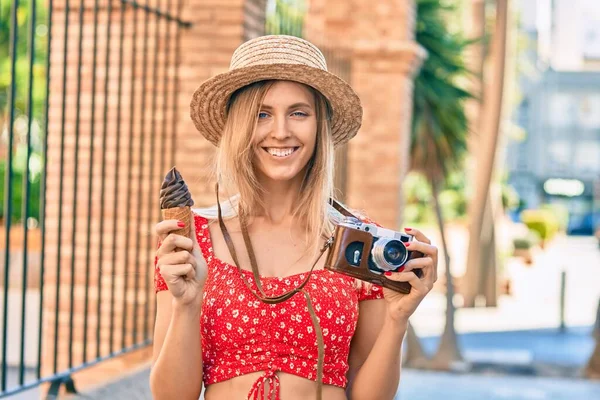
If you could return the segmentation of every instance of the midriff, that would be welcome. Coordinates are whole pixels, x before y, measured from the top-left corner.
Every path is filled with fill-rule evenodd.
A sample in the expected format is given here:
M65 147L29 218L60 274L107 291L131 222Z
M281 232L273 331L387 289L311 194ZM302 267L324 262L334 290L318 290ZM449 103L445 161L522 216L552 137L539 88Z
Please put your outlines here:
M246 399L250 390L253 385L265 372L260 371L258 372L250 373L217 383L208 386L204 395L205 400L236 399ZM277 372L280 383L279 397L283 400L307 400L316 399L317 384L314 381L291 374L283 372ZM333 400L347 400L346 394L343 388L331 385L323 385L322 394L322 399ZM269 391L269 384L265 382L265 400Z

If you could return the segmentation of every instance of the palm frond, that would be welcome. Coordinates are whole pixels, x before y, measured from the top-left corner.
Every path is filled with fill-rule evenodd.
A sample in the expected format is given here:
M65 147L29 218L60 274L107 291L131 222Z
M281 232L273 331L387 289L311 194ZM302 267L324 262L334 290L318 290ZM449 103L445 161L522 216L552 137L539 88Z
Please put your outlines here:
M467 149L468 120L465 111L465 102L476 97L458 83L471 74L466 65L464 55L466 48L479 40L465 39L461 34L450 32L445 21L455 10L453 6L440 0L417 0L416 40L429 54L414 82L413 107L413 116L411 134L411 165L413 169L422 171L428 178L440 182L450 173L460 167Z

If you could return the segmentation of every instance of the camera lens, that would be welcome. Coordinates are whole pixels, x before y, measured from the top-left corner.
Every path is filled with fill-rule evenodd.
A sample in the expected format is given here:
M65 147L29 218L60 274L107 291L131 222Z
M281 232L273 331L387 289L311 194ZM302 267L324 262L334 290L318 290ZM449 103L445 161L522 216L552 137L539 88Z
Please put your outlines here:
M399 240L387 238L380 238L375 243L372 250L372 258L377 268L386 271L391 271L395 270L404 264L407 260L408 256L408 252L404 244Z
M403 244L398 241L391 241L386 244L383 251L384 258L391 264L396 266L400 266L403 262L405 258L407 252L406 248Z

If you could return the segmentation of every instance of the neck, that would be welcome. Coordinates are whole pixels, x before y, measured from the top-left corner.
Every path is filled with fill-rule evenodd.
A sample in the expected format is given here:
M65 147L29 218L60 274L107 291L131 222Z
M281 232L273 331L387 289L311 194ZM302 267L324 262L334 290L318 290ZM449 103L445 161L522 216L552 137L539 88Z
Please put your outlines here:
M300 176L299 179L294 179L290 181L275 181L268 179L258 179L263 189L263 197L264 211L256 215L256 217L263 217L267 222L278 225L289 221L291 217L298 200L301 188L302 180Z

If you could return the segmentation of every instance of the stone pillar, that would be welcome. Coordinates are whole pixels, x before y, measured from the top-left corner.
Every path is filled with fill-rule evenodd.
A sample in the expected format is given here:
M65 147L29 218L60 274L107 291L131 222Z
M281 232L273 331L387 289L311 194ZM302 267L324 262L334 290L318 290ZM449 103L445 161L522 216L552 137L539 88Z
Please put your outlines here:
M178 168L189 186L195 202L197 206L208 206L216 203L212 173L215 149L211 143L204 139L194 126L189 113L191 97L195 89L205 80L219 73L228 71L231 57L235 49L246 40L264 34L266 0L189 0L184 14L194 25L183 33L181 44L181 56L179 70L179 109L175 159Z
M308 39L327 43L334 47L349 51L351 59L351 84L360 97L364 108L363 124L359 133L349 144L348 150L346 202L355 209L362 210L372 218L383 225L392 228L400 228L403 207L402 202L401 184L409 165L410 128L412 111L412 86L413 78L425 56L425 52L414 40L415 7L413 1L402 1L384 0L375 2L364 0L312 0L310 4L306 30Z

